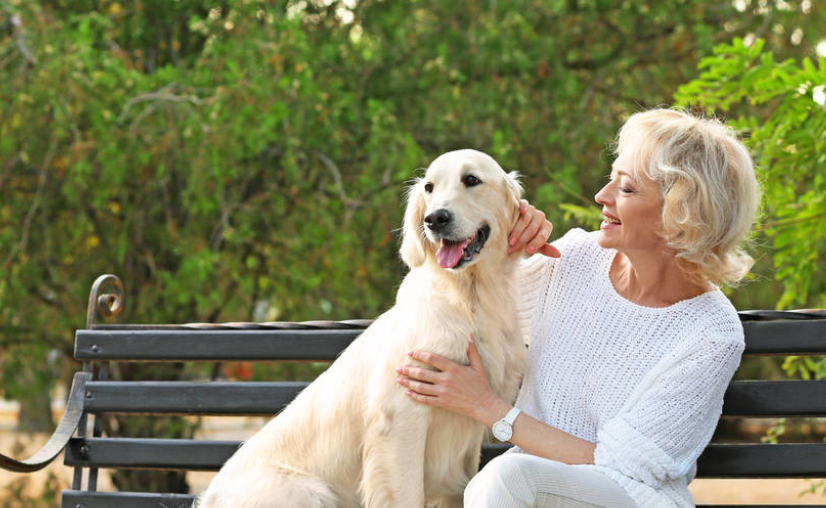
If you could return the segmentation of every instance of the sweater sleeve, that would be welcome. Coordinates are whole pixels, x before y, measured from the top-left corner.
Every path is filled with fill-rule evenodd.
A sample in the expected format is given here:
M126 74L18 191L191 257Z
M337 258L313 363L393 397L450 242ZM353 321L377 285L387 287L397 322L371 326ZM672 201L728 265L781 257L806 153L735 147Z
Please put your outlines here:
M523 338L527 344L530 344L535 333L534 326L537 322L544 306L552 274L559 260L565 257L565 252L576 242L585 238L587 232L578 228L570 230L564 235L552 243L561 253L562 258L552 258L539 254L535 254L521 260L517 269L517 273L519 296L517 311Z
M656 488L662 481L689 476L689 482L693 477L696 460L710 441L722 410L723 396L739 364L744 345L742 338L735 340L731 336L706 334L701 340L653 369L619 413L598 428L594 459L596 465L608 467L630 478Z

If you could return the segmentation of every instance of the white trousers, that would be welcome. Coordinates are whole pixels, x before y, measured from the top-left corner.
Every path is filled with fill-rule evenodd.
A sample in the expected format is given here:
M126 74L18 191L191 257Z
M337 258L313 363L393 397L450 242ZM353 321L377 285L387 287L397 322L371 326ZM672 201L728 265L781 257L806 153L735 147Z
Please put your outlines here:
M464 492L464 508L636 508L636 504L618 484L603 474L588 468L574 467L564 463L523 453L506 453L492 460L476 475L471 479Z

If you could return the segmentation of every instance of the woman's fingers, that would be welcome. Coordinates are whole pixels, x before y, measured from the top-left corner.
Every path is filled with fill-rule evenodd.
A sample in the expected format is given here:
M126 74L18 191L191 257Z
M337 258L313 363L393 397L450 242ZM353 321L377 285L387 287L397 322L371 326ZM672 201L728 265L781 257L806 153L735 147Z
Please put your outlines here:
M556 258L561 258L561 252L557 248L550 244L544 244L537 252L541 254L549 257Z
M546 219L545 213L528 204L523 200L520 210L520 216L509 236L509 246L508 253L525 249L529 253L538 252L547 242L550 237L553 227L552 223Z
M517 250L517 242L520 238L527 227L530 225L532 217L525 214L521 214L514 227L510 233L509 238L509 248L508 252L512 252Z
M512 247L515 250L521 250L527 246L531 240L533 240L539 233L543 224L537 220L532 220L530 224L523 230L518 240ZM528 250L529 254L533 251Z
M470 367L471 367L484 373L484 366L477 348L474 335L471 333L468 342L468 348L467 353Z
M456 364L453 362L435 353L413 350L408 352L408 356L416 360L436 368L441 371L447 370Z
M460 365L436 354L414 350L409 354L417 360L440 369L436 371L414 365L405 365L396 370L398 374L397 383L406 388L406 395L415 401L428 405L441 407L477 419L480 406L484 406L486 401L491 400L492 395L480 354L472 334L468 340L468 355L469 365Z
M397 373L401 375L414 380L427 382L430 383L434 383L440 380L440 373L433 370L410 366L404 366L396 370Z
M436 396L442 392L437 385L422 382L403 377L399 377L397 381L400 385L404 386L417 393L430 396Z
M553 230L553 226L550 222L546 221L539 227L537 234L530 238L527 245L527 252L532 253L537 252L545 245Z

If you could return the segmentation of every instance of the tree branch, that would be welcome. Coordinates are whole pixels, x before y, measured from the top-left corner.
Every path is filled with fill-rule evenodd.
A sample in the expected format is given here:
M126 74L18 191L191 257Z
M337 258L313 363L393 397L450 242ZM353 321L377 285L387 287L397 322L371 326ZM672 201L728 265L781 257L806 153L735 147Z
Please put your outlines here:
M197 106L202 104L202 100L198 97L193 95L175 95L167 91L175 86L175 82L170 84L162 88L158 91L139 95L130 99L125 103L124 108L117 119L117 123L122 123L128 114L132 106L145 102L165 102L191 104Z
M338 193L342 201L349 207L355 208L363 205L364 203L358 200L348 197L345 191L340 170L334 162L330 158L320 151L315 152L315 154L320 161L328 168L333 175Z
M11 23L14 27L13 34L18 49L23 56L28 67L33 67L36 63L36 59L31 51L27 46L25 40L25 31L23 27L22 20L19 15L13 14L10 19Z
M21 239L11 250L3 265L7 269L17 253L26 248L33 217L39 207L43 192L47 179L47 174L55 149L57 141L54 137L44 159L38 178L38 185L31 205L24 219L23 224Z

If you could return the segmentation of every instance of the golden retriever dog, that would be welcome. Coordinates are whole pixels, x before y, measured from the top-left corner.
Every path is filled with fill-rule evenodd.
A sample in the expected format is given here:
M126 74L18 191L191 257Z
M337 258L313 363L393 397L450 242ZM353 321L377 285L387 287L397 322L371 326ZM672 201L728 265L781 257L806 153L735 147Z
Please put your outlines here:
M396 382L396 368L417 362L406 354L413 349L433 352L467 365L468 336L473 333L493 391L507 400L515 400L523 368L525 347L516 318L514 273L519 253L508 254L508 235L518 218L521 189L514 175L505 173L491 156L472 150L459 150L439 156L409 189L400 254L410 270L402 282L394 306L375 321L305 390L229 459L200 498L198 508L388 508L461 507L464 486L479 468L480 448L487 428L470 418L412 401Z

